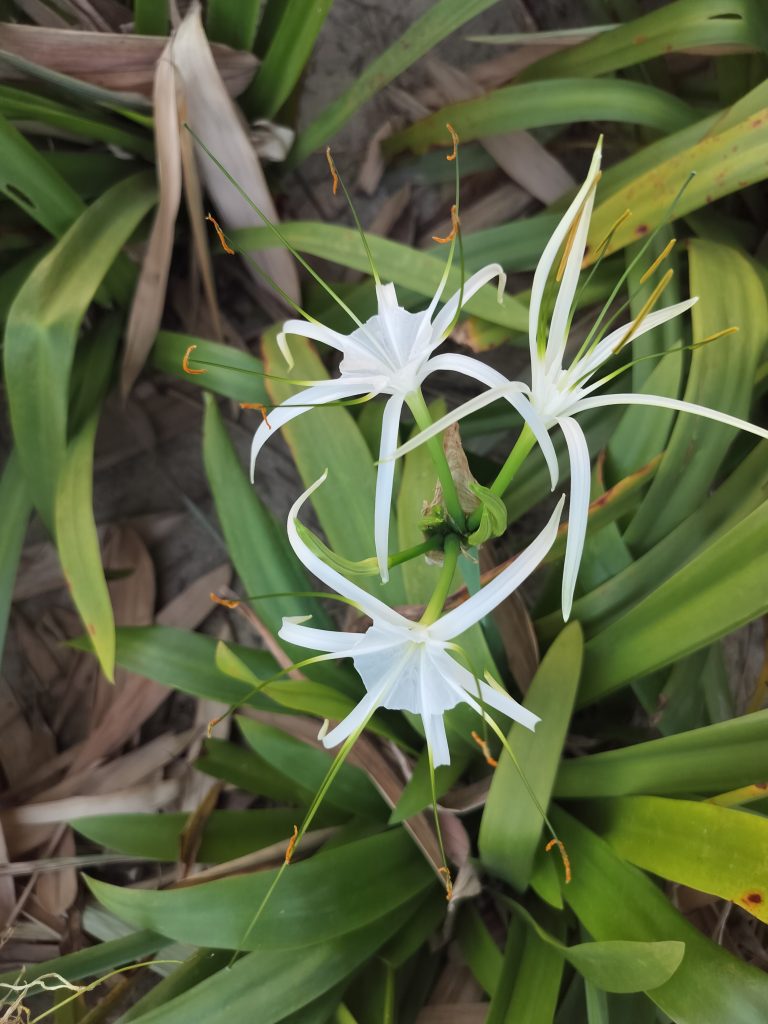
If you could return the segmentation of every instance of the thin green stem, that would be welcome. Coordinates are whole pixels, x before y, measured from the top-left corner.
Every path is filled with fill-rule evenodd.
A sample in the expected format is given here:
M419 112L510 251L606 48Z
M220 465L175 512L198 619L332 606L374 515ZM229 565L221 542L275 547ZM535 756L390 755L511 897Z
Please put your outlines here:
M436 539L432 538L411 547L404 549L389 556L388 560L388 564L390 568L407 562L420 556L439 549L440 545Z
M443 609L446 600L448 596L460 553L460 541L458 535L452 534L446 538L444 550L444 562L433 593L419 622L424 625L429 625L438 619Z
M491 492L497 496L502 497L510 485L517 472L535 445L535 436L529 426L525 424L513 448L490 488ZM468 533L476 530L480 524L482 509L478 508L469 518L467 525Z
M458 493L445 454L440 437L432 437L426 444L437 473L441 486L446 507L451 518L459 529L463 528L465 521L465 516L459 500ZM406 401L420 431L430 428L433 422L420 389L418 388L407 396Z

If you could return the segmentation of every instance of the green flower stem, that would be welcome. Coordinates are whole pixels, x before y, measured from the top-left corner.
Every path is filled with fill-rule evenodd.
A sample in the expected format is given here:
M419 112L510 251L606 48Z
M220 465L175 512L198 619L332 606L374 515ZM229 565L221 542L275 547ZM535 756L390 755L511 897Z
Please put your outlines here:
M535 445L535 436L527 424L525 424L513 448L490 488L491 492L497 496L502 497L510 485L517 472ZM483 510L479 508L470 516L467 526L468 532L472 532L478 528Z
M419 622L424 625L428 625L434 622L439 618L450 590L451 584L456 568L460 551L460 539L456 534L446 536L444 551L444 562L434 591Z
M436 538L431 538L411 547L402 550L389 556L388 560L388 564L390 568L407 562L431 551L439 550L441 546L440 542Z
M465 516L459 500L458 493L449 468L440 437L433 437L427 442L427 446L441 484L445 505L451 518L458 529L462 530L465 524ZM432 420L420 389L417 389L407 396L406 401L420 431L425 430L432 425Z

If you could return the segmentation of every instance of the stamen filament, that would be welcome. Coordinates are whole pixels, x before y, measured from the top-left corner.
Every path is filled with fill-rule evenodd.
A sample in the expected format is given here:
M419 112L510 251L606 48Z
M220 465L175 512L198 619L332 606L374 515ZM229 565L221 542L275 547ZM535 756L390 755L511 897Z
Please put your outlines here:
M223 231L216 219L212 215L210 212L204 219L208 222L212 223L222 247L226 254L235 255L235 250L231 247L227 241Z
M653 274L660 264L664 261L676 244L677 238L672 238L640 278L639 284L644 284Z
M246 410L257 410L261 412L263 422L267 425L268 429L272 429L267 417L267 408L264 404L256 402L254 403L243 402L239 403L239 408Z
M614 354L619 352L631 339L635 334L643 321L655 305L658 299L671 279L674 275L674 271L670 268L663 276L651 293L633 322L617 344L613 350Z
M480 736L477 732L473 730L470 735L474 741L481 749L487 764L495 769L498 765L498 761L492 757L487 740Z
M366 235L349 192L343 179L340 175L332 158L330 145L326 149L326 157L333 179L332 191L335 196L340 184L364 247L373 278L377 285L381 285L381 280L373 259Z

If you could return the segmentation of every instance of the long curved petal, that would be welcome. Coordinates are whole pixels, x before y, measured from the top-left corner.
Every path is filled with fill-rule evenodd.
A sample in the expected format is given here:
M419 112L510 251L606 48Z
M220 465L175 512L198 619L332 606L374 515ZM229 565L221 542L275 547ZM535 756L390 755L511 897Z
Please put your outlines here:
M439 640L448 641L464 632L487 615L518 587L536 569L548 552L555 540L564 502L564 495L558 503L547 524L530 545L498 576L463 603L429 627L430 635Z
M327 478L327 469L320 478L302 493L290 509L287 522L287 533L289 541L296 555L306 568L335 592L359 605L367 615L374 619L380 619L397 626L409 625L408 620L335 570L310 550L301 538L296 527L296 522L303 504Z
M262 422L256 431L251 445L250 462L250 479L253 484L256 460L265 443L278 429L306 411L313 406L321 406L331 402L366 394L371 390L365 387L365 381L353 384L330 380L305 389L289 398L269 414L268 422Z
M614 405L639 405L659 407L681 412L692 413L737 429L744 430L763 439L768 439L768 430L741 419L708 407L671 398L642 394L630 393L626 394L608 394L581 399L574 408L572 413Z
M508 694L501 692L486 682L480 681L480 692L484 703L498 711L532 731L533 731L541 718L527 709Z
M579 279L595 197L596 185L590 188L578 216L571 246L565 261L565 265L550 323L545 361L545 368L548 372L554 366L561 367L567 340L571 313Z
M569 379L574 384L590 375L609 359L614 349L628 333L632 326L632 321L608 333L591 352L572 366L568 371ZM652 312L647 315L631 336L632 341L688 310L698 301L698 296Z
M545 247L536 269L532 285L529 309L529 340L531 361L534 368L539 362L537 335L543 294L556 257L569 231L574 220L591 189L600 168L602 145L600 139L595 149L590 167L586 178Z
M471 399L434 422L430 427L419 433L399 447L394 454L394 458L399 458L413 450L431 438L439 434L449 426L474 412L478 411L500 399L510 400L509 394L522 394L528 390L526 385L516 382L507 382L502 386L494 387Z
M404 399L399 396L393 396L386 403L382 419L379 463L377 467L374 519L374 528L375 548L382 582L387 582L389 578L388 555L389 532L395 465L395 460L385 458L393 453L396 446L401 412Z
M340 351L344 352L345 336L328 328L321 324L299 319L292 319L283 323L282 328L277 337L277 344L289 367L293 366L294 362L286 341L286 336L291 335L311 339L328 345Z
M498 293L501 300L506 282L506 275L499 264L495 263L482 268L470 277L464 284L463 290L456 291L437 315L432 326L432 335L430 347L434 348L441 342L456 315L460 297L463 304L469 301L478 290L494 278L498 278Z
M442 370L457 372L486 384L489 388L507 386L511 384L500 372L476 359L459 354L448 353L431 358L426 365L424 376ZM557 456L544 421L525 396L519 391L507 390L503 397L514 407L531 429L541 449L550 472L552 490L556 486L559 475Z
M368 691L347 716L332 730L323 737L322 742L326 748L332 748L345 740L354 732L365 723L380 705L386 689L386 684L374 690Z
M558 421L564 435L568 449L571 471L571 488L569 506L568 528L563 570L562 589L562 612L566 622L570 616L578 571L584 547L587 524L590 493L590 458L587 443L581 427L571 417L565 417Z
M349 632L320 629L304 625L294 617L284 617L278 636L286 642L302 647L323 652L340 654L348 651L361 641L362 634Z

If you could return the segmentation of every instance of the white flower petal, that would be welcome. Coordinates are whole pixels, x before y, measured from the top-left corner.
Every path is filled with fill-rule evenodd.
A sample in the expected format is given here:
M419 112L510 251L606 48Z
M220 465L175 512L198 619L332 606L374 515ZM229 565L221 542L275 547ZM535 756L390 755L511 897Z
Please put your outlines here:
M750 433L764 439L768 439L768 431L752 423L708 407L671 398L642 394L629 393L627 394L608 394L586 398L579 401L572 412L576 413L584 410L616 405L638 405L659 407L697 415Z
M327 476L327 470L319 479L300 495L289 512L287 524L287 533L289 541L296 555L306 568L335 592L359 605L365 613L374 619L381 619L395 626L407 625L408 621L384 603L371 595L327 564L308 547L301 538L296 527L296 521L303 504L325 480Z
M278 337L278 345L290 367L293 367L293 360L286 342L286 336L291 335L311 339L328 345L343 353L347 337L320 324L299 319L292 319L285 322Z
M606 335L593 350L570 368L569 377L574 385L594 372L611 357L614 349L625 336L632 326L631 322L625 324ZM632 341L688 310L698 301L698 296L649 313L632 335Z
M519 586L536 569L548 552L555 540L564 502L564 495L558 503L547 524L534 540L503 572L456 608L445 615L429 627L430 635L436 639L446 641L458 636L485 617Z
M426 741L434 767L450 764L450 755L443 716L424 714L422 718Z
M362 638L362 634L348 632L328 630L305 626L295 617L284 617L278 636L286 642L313 650L334 653L349 652ZM305 619L311 616L299 617Z
M541 719L505 692L501 692L486 682L480 681L480 690L483 703L493 708L532 731Z
M323 737L322 742L326 748L332 748L345 740L360 727L361 727L380 705L382 697L386 688L386 684L375 690L368 691L348 715L332 730Z
M499 400L504 399L511 402L510 394L521 394L527 391L527 386L517 382L508 382L501 386L492 388L468 401L434 422L430 427L419 433L399 447L394 454L394 458L399 458L413 450L431 438L439 434L452 424L477 411Z
M590 458L586 439L580 426L572 418L566 417L558 421L567 443L571 469L571 489L569 503L568 529L562 579L562 610L564 621L568 620L571 611L577 576L585 541L590 494Z
M539 362L537 335L543 294L555 260L577 214L590 191L600 167L602 145L599 139L586 179L571 203L547 244L537 266L532 285L529 309L529 339L531 360L534 370Z
M501 297L506 281L506 275L499 264L490 264L473 274L464 284L463 290L457 291L446 303L436 317L432 326L430 347L436 347L443 339L456 315L460 298L465 305L477 291L494 278L499 278L499 296Z
M306 411L311 407L366 394L370 391L366 382L344 383L337 380L329 380L305 389L289 398L269 413L268 422L262 422L255 433L252 443L250 457L250 478L253 484L256 460L265 443L278 429Z
M559 287L550 325L545 362L547 371L556 365L561 366L567 340L572 307L576 293L583 259L594 201L596 188L592 187L588 193L580 213L571 248L566 260L564 271Z
M427 363L424 376L440 370L449 370L460 373L487 385L491 389L495 387L505 387L504 397L516 410L532 430L541 449L550 473L552 490L556 486L559 475L559 471L556 453L544 421L521 391L512 389L513 383L508 381L502 374L478 360L459 354L443 354L432 359Z
M374 526L375 548L382 582L387 582L389 578L388 555L390 516L392 502L395 461L384 457L392 455L396 446L403 399L396 395L387 401L382 419L379 462L376 480Z

